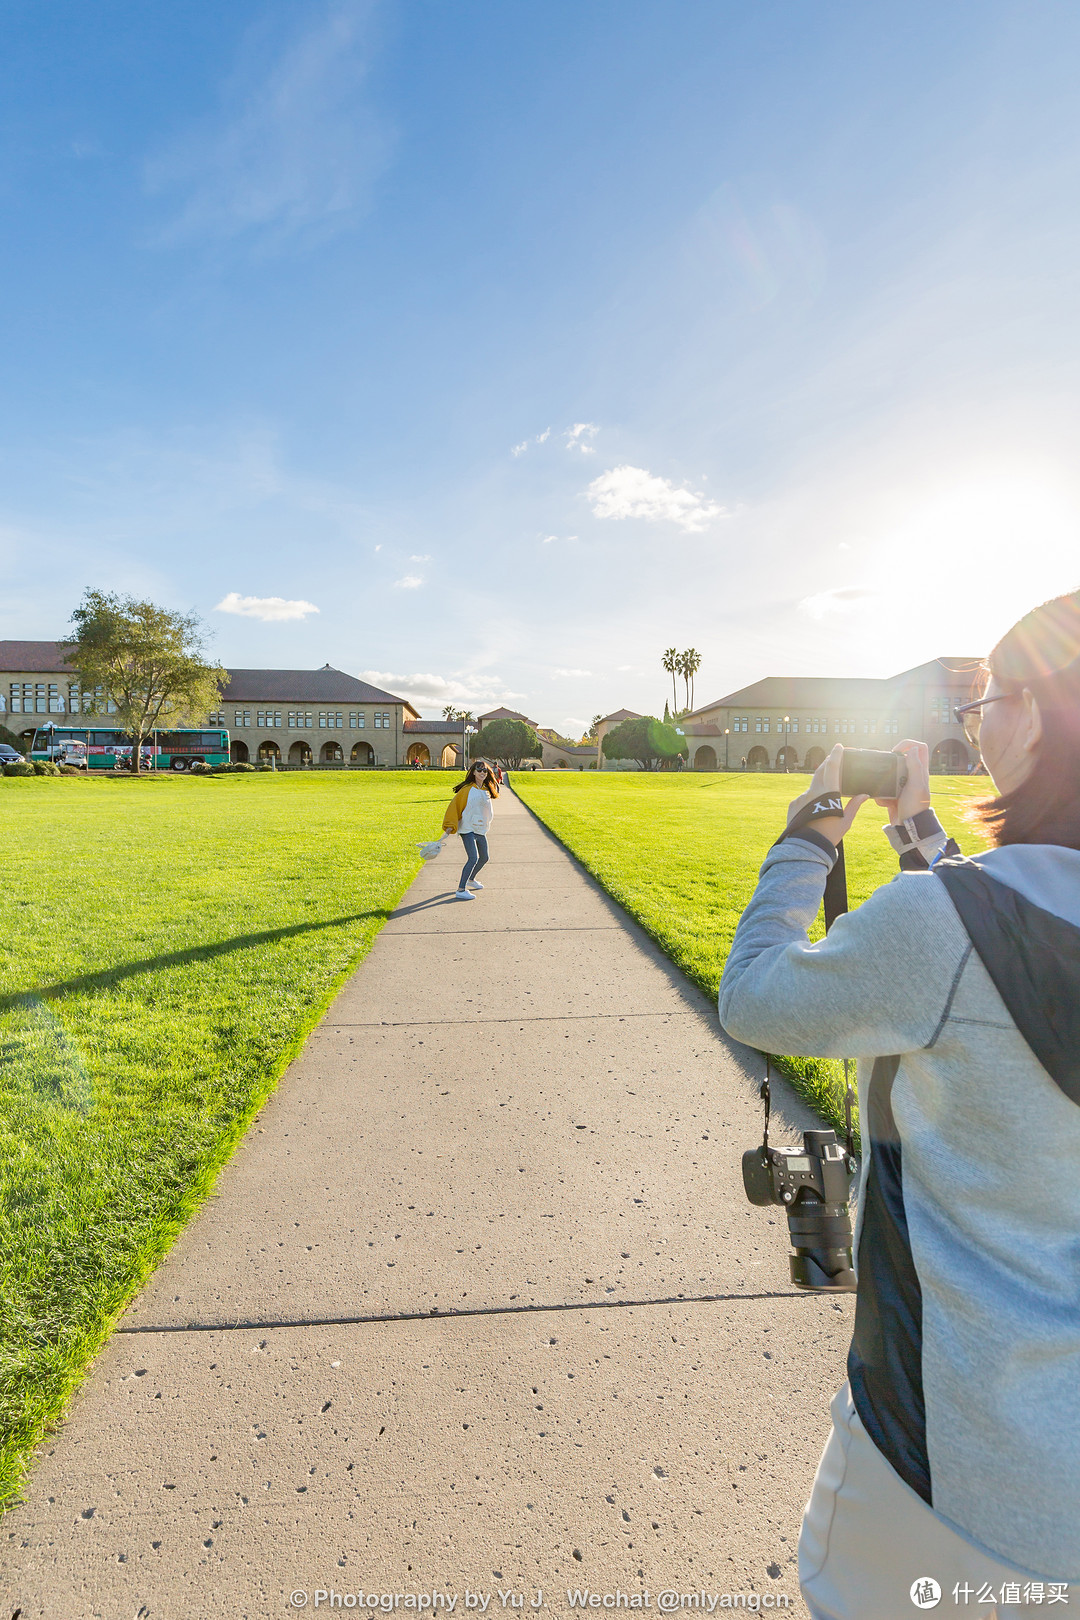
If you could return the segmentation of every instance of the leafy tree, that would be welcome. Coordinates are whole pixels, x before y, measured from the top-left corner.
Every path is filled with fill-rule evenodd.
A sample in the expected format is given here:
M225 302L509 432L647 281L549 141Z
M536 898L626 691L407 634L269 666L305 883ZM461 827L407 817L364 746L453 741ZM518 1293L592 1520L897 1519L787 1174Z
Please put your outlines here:
M656 770L662 762L673 762L679 755L688 756L688 746L673 727L651 716L627 719L604 735L602 746L603 754L610 759L635 759L644 770Z
M171 727L186 723L205 723L205 716L219 705L221 688L228 682L228 671L207 661L203 653L203 630L197 615L171 612L149 602L88 589L72 616L73 636L63 649L85 692L103 688L115 706L116 724L130 735L132 743L131 770L140 773L142 742L163 722Z
M0 724L0 744L5 744L21 754L25 752L26 746L21 738L11 731L4 725Z
M586 738L582 740L595 742L597 737L599 725L603 717L599 712L593 716Z
M484 757L496 760L508 768L519 769L523 759L530 758L542 759L542 744L533 728L523 721L507 719L497 719L484 726L477 735L474 751L475 758Z

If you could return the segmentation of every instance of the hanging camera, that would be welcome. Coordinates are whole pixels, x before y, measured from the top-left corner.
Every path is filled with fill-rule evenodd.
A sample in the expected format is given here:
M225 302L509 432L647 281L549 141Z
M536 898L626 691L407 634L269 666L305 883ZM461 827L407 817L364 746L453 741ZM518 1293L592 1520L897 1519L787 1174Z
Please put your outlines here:
M857 1170L852 1127L853 1091L849 1078L849 1061L844 1059L846 1140L841 1146L833 1130L824 1128L805 1131L803 1150L771 1148L768 1138L771 1103L769 1058L760 1093L766 1107L763 1144L742 1154L743 1183L749 1202L760 1206L775 1205L786 1209L793 1254L789 1258L791 1279L796 1287L813 1291L854 1292L856 1287L852 1250L853 1237L848 1205L851 1182ZM900 755L873 750L843 749L840 790L825 790L799 812L781 837L787 837L818 817L843 815L842 795L864 793L883 798L895 798L906 781L906 765ZM825 884L824 905L826 929L849 908L842 840Z
M776 1148L769 1145L768 1132L771 1107L770 1066L767 1058L766 1076L760 1090L766 1108L763 1144L744 1153L742 1163L744 1187L749 1201L757 1206L776 1205L786 1209L793 1254L789 1258L791 1279L796 1287L813 1291L852 1292L856 1286L852 1255L852 1230L848 1208L850 1185L857 1168L853 1147L851 1116L853 1093L849 1083L846 1102L847 1144L841 1146L831 1128L804 1131L804 1149Z

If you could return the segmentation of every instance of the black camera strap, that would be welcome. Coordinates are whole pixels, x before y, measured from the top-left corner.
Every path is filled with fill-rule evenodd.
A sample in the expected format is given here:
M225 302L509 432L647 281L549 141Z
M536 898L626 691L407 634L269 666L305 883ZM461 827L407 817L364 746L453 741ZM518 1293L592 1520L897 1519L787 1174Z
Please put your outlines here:
M836 918L849 910L844 847L841 839L835 846L836 858L826 878L823 900L826 933ZM798 812L776 842L803 832L811 821L829 817L841 817L844 811L842 798L838 792L826 791ZM854 1159L853 1110L856 1100L849 1073L849 1058L843 1060L845 1080L845 1123L846 1151ZM771 1110L771 1060L766 1053L766 1071L759 1093L765 1108L763 1154L768 1157L768 1135ZM831 842L812 830L809 836L827 850Z
M835 859L826 878L823 899L825 925L827 932L835 919L849 910L844 848L842 839L835 845ZM798 812L776 842L780 842L804 831L812 821L828 817L842 817L844 810L842 798L838 792L825 791ZM832 841L821 838L822 848L827 849ZM817 833L812 833L815 842L821 837Z

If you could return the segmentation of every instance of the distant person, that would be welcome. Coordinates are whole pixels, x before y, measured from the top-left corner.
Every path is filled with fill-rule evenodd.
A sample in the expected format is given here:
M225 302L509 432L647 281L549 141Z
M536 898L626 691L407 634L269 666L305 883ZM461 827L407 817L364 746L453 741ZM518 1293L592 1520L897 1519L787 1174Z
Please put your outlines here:
M813 1620L890 1620L938 1601L968 1604L985 1620L1004 1619L1080 1599L1080 889L1080 596L1079 591L1032 610L999 641L987 659L981 697L958 707L971 745L979 750L996 793L972 807L990 850L963 859L932 811L927 745L910 739L895 745L908 770L898 801L883 802L902 870L812 944L809 937L840 842L866 798L839 799L843 747L837 745L789 812L790 833L773 844L732 944L720 992L720 1021L734 1037L766 1052L857 1058L865 1162L856 1233L857 1296L847 1380L831 1403L833 1423L804 1516L799 1552L800 1584Z
M745 755L741 759L741 763L740 767L743 772L745 772L747 768L747 759Z
M489 860L487 835L493 818L494 803L499 791L494 773L485 761L479 760L471 766L464 781L458 785L443 820L444 836L459 834L466 851L466 858L455 899L472 901L475 890L482 890L484 886L475 875Z

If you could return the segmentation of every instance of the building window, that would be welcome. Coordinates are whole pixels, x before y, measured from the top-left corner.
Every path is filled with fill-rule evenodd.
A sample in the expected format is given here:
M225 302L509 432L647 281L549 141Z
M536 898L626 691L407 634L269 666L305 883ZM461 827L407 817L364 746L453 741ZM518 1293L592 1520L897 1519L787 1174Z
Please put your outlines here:
M885 735L898 735L899 729L899 722L896 720L887 720L883 722L882 730Z
M353 729L364 729L366 725L366 715L362 712L350 713L349 718L349 727Z
M302 711L289 711L288 716L288 726L292 729L310 729L313 724L313 714Z
M790 720L789 730L791 734L799 734L799 721L797 717Z
M318 724L320 729L342 729L344 716L340 713L327 712L318 714Z
M234 727L250 727L251 723L251 711L235 711L233 723Z
M280 728L282 724L282 716L280 712L268 711L257 711L257 725L258 729Z
M208 724L211 726L225 726L225 716L224 711L212 711L208 717Z
M373 719L374 727L379 728L389 729L391 721L390 713L381 713L375 712Z
M876 734L877 724L876 720L865 720L862 724L862 731L864 736Z
M763 717L762 722L762 731L767 734L770 732L770 717Z

